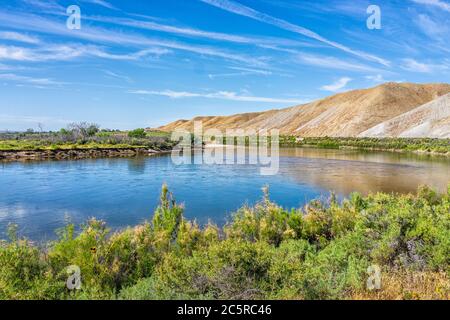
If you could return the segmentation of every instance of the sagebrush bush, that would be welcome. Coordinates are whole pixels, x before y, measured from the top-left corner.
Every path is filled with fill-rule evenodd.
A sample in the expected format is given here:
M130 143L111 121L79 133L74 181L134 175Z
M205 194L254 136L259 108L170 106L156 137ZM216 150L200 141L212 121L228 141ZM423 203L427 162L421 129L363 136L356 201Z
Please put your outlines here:
M76 234L74 225L69 223L58 232L59 239L41 247L18 237L13 228L8 241L0 242L0 299L310 299L395 298L409 299L422 298L445 299L449 297L450 255L450 185L447 194L440 194L427 187L420 188L417 195L402 195L378 193L364 197L356 193L339 203L333 194L327 201L313 201L301 209L288 211L270 201L267 188L262 200L253 207L246 206L237 211L223 228L210 223L204 227L183 218L183 207L177 204L167 187L163 186L159 205L150 221L133 228L111 232L103 221L91 219ZM371 293L366 287L368 267L375 264L382 268L382 289ZM71 291L66 287L68 266L80 266L82 289Z

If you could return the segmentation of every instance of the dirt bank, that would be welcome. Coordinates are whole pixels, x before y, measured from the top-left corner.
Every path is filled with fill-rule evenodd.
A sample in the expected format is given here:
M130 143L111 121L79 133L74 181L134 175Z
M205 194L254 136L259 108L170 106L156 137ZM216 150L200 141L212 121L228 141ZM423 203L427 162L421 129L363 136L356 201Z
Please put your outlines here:
M96 149L71 149L63 150L65 149L45 150L32 150L28 151L20 150L16 150L0 151L0 161L13 161L36 160L48 160L53 159L57 160L72 159L101 158L116 157L130 157L140 155L151 155L168 152L169 151L159 151L146 148L100 148Z

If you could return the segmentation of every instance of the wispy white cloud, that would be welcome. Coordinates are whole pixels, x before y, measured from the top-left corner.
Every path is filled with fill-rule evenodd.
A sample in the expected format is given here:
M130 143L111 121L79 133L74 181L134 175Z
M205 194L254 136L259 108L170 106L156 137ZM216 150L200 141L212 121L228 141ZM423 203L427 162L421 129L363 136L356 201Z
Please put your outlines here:
M0 34L0 39L8 40L18 42L20 42L32 44L36 44L40 43L40 39L34 36L33 36L26 34L16 32L8 31L1 31Z
M254 43L256 39L242 36L223 33L213 32L206 31L187 27L179 27L168 25L163 24L151 21L145 21L125 18L111 17L105 17L98 16L94 17L88 17L88 19L101 22L105 22L115 24L149 30L157 31L179 35L204 38L215 40L220 40L238 43Z
M261 22L275 26L282 29L302 35L306 37L311 38L328 45L366 60L377 62L385 66L389 66L390 62L377 56L353 49L339 43L330 40L304 27L296 25L284 20L260 12L236 2L227 0L200 0L203 2L232 13L250 18Z
M207 76L211 79L223 77L231 77L240 76L257 75L268 76L273 74L271 71L255 69L242 67L229 67L229 69L234 70L240 72L234 72L215 74L210 74Z
M170 90L160 91L138 90L133 90L128 93L143 95L148 95L161 96L168 97L173 99L190 98L199 98L216 99L246 102L276 103L287 103L291 104L304 103L304 100L289 99L273 98L253 96L241 95L235 92L224 91L220 91L211 93L198 93L182 91L174 91Z
M348 77L343 77L331 84L322 86L321 89L322 90L333 92L337 92L345 88L347 85L352 79Z
M381 74L376 74L378 75L369 75L365 77L368 80L372 81L376 83L382 83L386 82L384 78Z
M378 72L381 70L364 64L362 64L352 61L348 61L332 57L318 55L304 54L299 54L297 58L296 62L298 62L309 65L330 69L334 69L350 71L363 72Z
M449 29L448 25L443 25L433 20L432 18L425 14L419 14L417 19L416 21L416 25L427 35L432 38L436 38L440 39L443 36L448 35Z
M37 78L26 76L19 75L11 73L8 73L4 74L0 74L0 80L11 81L21 83L26 83L41 86L61 85L66 83L51 80L53 79L43 78Z
M134 46L143 48L148 47L161 47L169 49L185 51L201 55L215 57L242 63L254 66L263 66L267 64L262 57L252 57L212 47L197 45L187 44L174 41L167 41L145 37L140 35L121 32L86 26L76 32L67 29L64 23L59 23L39 16L27 14L15 14L4 12L0 12L0 24L5 26L12 25L16 28L65 36L71 38L76 38L96 42ZM22 22L19 24L15 23L18 21Z
M422 4L435 7L446 11L450 12L450 4L446 2L443 0L410 0L416 3Z
M84 55L89 55L102 58L114 60L138 60L144 57L151 56L149 55L156 56L160 56L165 55L171 52L170 50L162 48L151 48L139 51L134 53L128 54L113 54L109 53L98 47L92 46L87 46L85 51L83 51Z
M387 80L380 74L376 74L378 75L371 75L365 76L366 79L371 81L375 83L382 83L391 82L395 82L400 83L405 81L403 80Z
M134 81L129 77L125 75L119 74L115 72L108 70L103 70L104 73L108 76L112 78L113 78L117 79L122 80L128 83L133 83Z
M403 58L403 63L401 66L403 69L408 71L420 73L427 73L443 71L448 70L450 67L448 64L439 64L425 63L417 61L414 59L409 58L405 58L404 60Z
M12 60L27 61L31 61L35 60L32 57L31 50L24 48L12 46L0 46L0 60Z
M21 0L26 4L38 8L45 10L48 13L56 13L65 14L67 8L59 4L57 0ZM113 10L118 10L116 7L107 1L103 0L78 0L78 1L97 5Z
M69 45L50 45L38 48L29 48L13 46L4 46L0 45L0 60L9 60L35 62L50 61L62 61L87 56L113 60L136 60L151 55L159 56L170 52L169 50L162 48L151 48L128 54L113 54L106 51L102 48L94 45L71 44Z
M403 68L406 70L416 72L427 73L432 71L432 67L431 66L427 64L421 63L413 59L408 59L410 58L406 59L403 59L404 64L403 62L402 68Z
M118 9L110 3L104 0L81 0L81 1L90 3L98 5L109 9L116 10Z
M23 0L21 1L30 6L46 11L44 12L57 12L64 13L66 12L66 8L61 5L55 0Z
M233 70L237 70L239 71L252 73L262 75L270 75L274 74L270 71L266 70L255 69L242 67L228 67Z
M116 17L94 16L84 18L89 20L125 26L173 34L180 36L200 38L219 41L253 45L278 51L282 51L286 50L277 46L289 46L296 47L313 46L312 44L303 42L286 39L249 36L236 35L228 33L213 32L194 28L169 25L153 21L145 21L133 19Z

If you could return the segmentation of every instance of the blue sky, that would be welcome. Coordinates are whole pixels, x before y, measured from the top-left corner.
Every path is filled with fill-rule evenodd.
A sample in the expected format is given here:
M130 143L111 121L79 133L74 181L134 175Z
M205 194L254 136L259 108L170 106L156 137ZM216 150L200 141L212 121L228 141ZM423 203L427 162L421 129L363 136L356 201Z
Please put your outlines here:
M55 130L75 121L95 122L106 128L130 129L138 127L158 126L174 120L201 115L224 115L286 107L310 101L346 90L371 87L387 81L430 82L450 82L450 2L446 0L351 1L285 0L152 0L142 1L90 0L68 1L44 0L0 0L0 130L22 130L43 124L45 130ZM378 5L381 10L381 29L368 30L366 22L370 14L366 12L369 5ZM67 8L77 4L81 10L81 30L67 28Z

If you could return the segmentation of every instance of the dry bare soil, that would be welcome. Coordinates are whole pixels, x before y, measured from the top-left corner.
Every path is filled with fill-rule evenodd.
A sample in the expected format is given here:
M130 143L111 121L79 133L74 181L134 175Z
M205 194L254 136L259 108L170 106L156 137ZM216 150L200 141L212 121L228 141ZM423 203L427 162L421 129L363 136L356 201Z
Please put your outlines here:
M450 138L450 84L387 83L373 88L351 91L339 94L306 104L283 109L254 113L249 113L226 116L213 116L197 117L191 120L179 120L159 128L163 131L173 131L177 129L193 130L193 121L202 121L204 129L214 128L222 130L231 129L279 129L281 134L308 137L359 137L366 136L389 137L429 137Z

